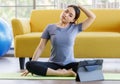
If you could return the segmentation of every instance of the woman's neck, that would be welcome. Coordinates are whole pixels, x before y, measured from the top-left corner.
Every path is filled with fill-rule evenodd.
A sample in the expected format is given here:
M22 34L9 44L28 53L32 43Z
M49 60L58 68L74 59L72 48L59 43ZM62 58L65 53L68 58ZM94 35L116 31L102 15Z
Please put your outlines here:
M69 23L58 22L57 25L58 26L62 28L66 28L69 24Z

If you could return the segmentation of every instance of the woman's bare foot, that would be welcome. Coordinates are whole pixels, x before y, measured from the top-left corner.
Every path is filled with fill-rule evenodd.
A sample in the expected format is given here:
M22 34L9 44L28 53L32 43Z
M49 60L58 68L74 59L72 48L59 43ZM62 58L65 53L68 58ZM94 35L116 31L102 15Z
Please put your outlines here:
M61 76L76 76L76 73L71 69L68 70L64 69L58 69L57 72L58 70L60 74L61 72Z
M50 68L48 68L46 75L49 76L76 76L76 73L71 69L68 70L64 69L59 69L55 70Z

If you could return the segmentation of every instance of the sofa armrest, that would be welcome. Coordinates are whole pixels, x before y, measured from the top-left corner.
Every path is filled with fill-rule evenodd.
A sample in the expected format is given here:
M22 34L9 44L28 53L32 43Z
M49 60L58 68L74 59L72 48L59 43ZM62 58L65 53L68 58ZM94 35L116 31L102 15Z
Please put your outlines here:
M16 18L12 19L12 23L11 21L12 25L13 33L14 37L17 35L25 34L26 33L30 33L31 30L30 25L30 21L26 19L21 19Z

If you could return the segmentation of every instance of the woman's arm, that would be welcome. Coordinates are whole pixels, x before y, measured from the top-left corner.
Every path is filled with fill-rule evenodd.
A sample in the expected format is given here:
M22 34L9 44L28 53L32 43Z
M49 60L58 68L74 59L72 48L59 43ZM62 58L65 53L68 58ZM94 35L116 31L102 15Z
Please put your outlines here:
M42 39L41 37L41 40L33 55L32 60L32 61L36 61L39 57L44 49L48 41L48 39ZM26 76L30 73L28 72L30 71L26 70L20 75L22 76Z
M41 40L33 55L32 60L32 61L36 61L39 57L44 49L48 41L48 39L42 39L41 37Z
M84 21L82 23L82 30L84 30L88 28L93 22L95 20L96 16L93 12L87 9L80 5L78 6L80 9L81 10L85 13L88 18Z

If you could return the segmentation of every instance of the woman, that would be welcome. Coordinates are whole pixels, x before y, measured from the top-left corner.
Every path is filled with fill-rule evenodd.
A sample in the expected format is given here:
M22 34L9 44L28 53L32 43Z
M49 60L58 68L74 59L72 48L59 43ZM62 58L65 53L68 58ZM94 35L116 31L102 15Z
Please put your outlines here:
M76 35L80 32L86 29L92 24L96 17L95 14L94 14L89 10L80 5L79 6L71 5L70 5L61 13L60 17L60 21L59 22L55 24L51 24L47 26L47 27L43 33L41 37L41 40L33 56L32 61L27 62L26 65L27 70L22 74L22 76L26 76L29 72L34 74L46 76L76 76L77 69L78 63L79 62L75 62L74 57L74 52L73 48ZM37 61L37 60L41 54L45 47L49 39L51 40L52 49L51 50L51 55L48 62L41 62ZM75 21L79 18L80 14L80 10L84 12L86 14L87 18L82 23L76 24L75 25Z

